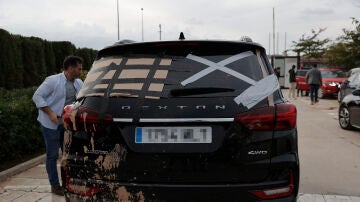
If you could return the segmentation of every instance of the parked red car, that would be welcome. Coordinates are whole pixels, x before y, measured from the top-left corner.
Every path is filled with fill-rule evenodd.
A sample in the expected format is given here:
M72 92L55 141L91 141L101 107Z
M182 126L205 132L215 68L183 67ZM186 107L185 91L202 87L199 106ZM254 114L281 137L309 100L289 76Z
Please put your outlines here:
M318 92L318 98L322 98L327 95L337 95L339 89L342 82L343 81L347 79L347 73L345 72L340 68L318 68L321 72L322 76L322 85ZM297 71L296 75L296 79L297 85L299 90L305 91L305 93L307 96L310 90L310 86L306 83L306 73L310 70L308 69L302 69Z
M327 95L337 95L338 92L341 84L343 81L347 79L347 74L342 69L338 68L319 68L320 72L321 70L322 78L322 85L318 92L318 97L322 98Z
M306 82L306 76L305 78L307 71L308 73L309 69L301 69L296 71L296 79L297 89L303 92L305 92L305 95L308 95L309 94L310 88L308 84Z

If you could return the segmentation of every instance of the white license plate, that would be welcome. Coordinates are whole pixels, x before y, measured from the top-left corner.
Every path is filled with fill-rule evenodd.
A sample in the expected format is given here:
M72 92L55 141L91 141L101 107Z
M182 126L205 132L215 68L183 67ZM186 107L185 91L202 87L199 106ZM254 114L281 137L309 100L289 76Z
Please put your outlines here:
M212 143L212 127L136 127L135 134L135 143Z

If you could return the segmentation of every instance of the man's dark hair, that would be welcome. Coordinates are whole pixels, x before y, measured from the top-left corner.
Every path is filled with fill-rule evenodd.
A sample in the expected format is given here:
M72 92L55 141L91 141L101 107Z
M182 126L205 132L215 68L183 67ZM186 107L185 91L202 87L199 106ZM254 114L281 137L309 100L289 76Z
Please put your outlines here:
M77 56L69 55L71 56L67 56L64 60L63 64L63 68L66 70L71 66L77 66L79 64L83 64L83 59L81 57Z
M317 68L317 64L313 64L313 67L316 68Z

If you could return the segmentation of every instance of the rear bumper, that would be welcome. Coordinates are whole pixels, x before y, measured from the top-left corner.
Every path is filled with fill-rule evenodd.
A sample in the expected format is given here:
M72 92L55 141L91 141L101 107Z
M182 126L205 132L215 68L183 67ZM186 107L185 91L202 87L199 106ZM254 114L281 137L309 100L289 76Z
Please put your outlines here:
M295 202L297 198L299 185L299 167L297 155L292 153L279 156L272 159L272 172L266 181L254 183L210 184L183 184L137 183L113 181L82 179L63 179L63 184L65 187L65 197L67 201L127 201L131 202L136 201L164 202L171 201L169 202L177 201L181 202L192 201L204 201L208 202L215 201L246 201L291 202ZM293 191L287 195L272 199L261 199L250 192L257 190L270 190L277 189L289 186L292 185ZM291 170L293 178L279 180L281 171Z
M259 160L251 162L247 160L237 162L239 172L238 173L248 177L252 174L253 178L244 178L241 182L236 174L231 177L225 173L231 171L231 169L226 170L222 163L231 161L231 159L227 160L225 154L217 158L218 169L202 181L196 179L196 175L205 174L201 172L190 172L192 169L182 169L174 163L175 173L174 170L166 172L158 167L159 171L145 174L154 180L146 182L146 178L140 174L145 173L146 167L131 162L121 162L122 167L129 163L130 168L122 171L119 167L115 167L105 172L97 172L100 174L94 175L98 170L94 170L89 165L83 164L83 159L74 159L76 156L70 156L62 162L61 173L67 201L183 201L263 201L252 193L252 191L271 190L285 188L292 184L293 190L287 195L279 198L263 200L264 201L296 201L299 184L299 162L297 150L297 131L294 129L289 131L277 131L276 133L262 134L252 134L251 138L264 138L254 142L262 142L267 140L267 135L271 142L272 152L273 156L269 159L265 159L255 156L247 158L260 158ZM139 163L141 159L133 157L134 151L127 153L127 159L135 159L135 162ZM117 177L110 177L119 171L127 173L127 175L117 174ZM148 163L149 165L153 165L162 161L158 160ZM224 144L224 148L231 148L232 144ZM255 151L264 150L260 147L253 147ZM256 166L265 169L256 170ZM287 177L293 172L293 178ZM229 143L238 144L235 140ZM195 164L197 161L192 161L190 165ZM94 169L101 169L101 167L95 167ZM226 155L232 152L225 152ZM80 165L75 165L77 161ZM210 177L215 180L209 180ZM130 172L134 172L133 176Z
M261 183L259 184L239 184L203 185L182 185L148 184L111 183L97 181L97 185L102 191L92 196L83 196L66 191L65 194L66 201L145 201L158 202L177 201L181 202L192 201L204 201L208 202L215 201L263 201L252 194L248 190L255 190L262 187L273 187L274 184ZM274 201L281 202L295 202L297 197L297 192L294 192L292 195L281 198L265 200L270 202Z

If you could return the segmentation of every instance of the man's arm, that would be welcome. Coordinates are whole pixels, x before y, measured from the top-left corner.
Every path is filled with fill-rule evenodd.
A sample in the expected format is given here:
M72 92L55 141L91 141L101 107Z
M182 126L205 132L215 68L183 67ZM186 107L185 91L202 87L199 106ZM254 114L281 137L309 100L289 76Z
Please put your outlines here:
M49 117L51 121L57 125L59 125L58 117L56 113L51 110L48 106L43 107L39 108L46 113Z
M49 96L54 89L54 81L48 77L45 80L38 88L35 92L32 98L37 108L45 112L49 117L52 122L58 125L58 123L57 114L51 110L48 106L48 104L45 99L45 98Z

